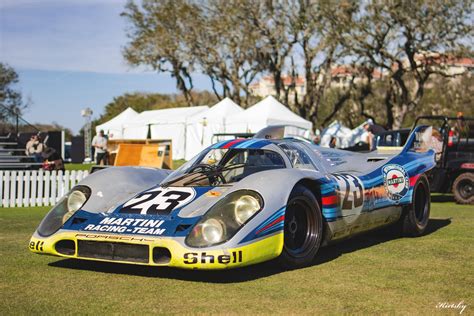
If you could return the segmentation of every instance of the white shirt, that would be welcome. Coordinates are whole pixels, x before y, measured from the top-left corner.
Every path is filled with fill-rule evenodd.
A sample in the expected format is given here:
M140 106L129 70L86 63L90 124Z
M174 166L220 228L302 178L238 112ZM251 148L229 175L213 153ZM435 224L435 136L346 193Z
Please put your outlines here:
M107 146L107 139L104 137L99 135L95 135L92 141L92 145L94 146L98 146L100 147L95 147L95 151L98 153L102 153L106 152Z

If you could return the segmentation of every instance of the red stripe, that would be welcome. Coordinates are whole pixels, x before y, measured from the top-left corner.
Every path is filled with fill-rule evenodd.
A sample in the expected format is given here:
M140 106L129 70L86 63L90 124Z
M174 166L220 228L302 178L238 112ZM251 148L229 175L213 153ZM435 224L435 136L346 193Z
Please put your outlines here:
M236 139L226 144L222 147L220 147L224 149L228 148L237 143L244 141L246 139Z
M410 186L414 186L416 183L420 175L416 175L410 178Z
M337 204L337 196L335 195L332 196L322 197L322 204L325 205Z
M276 224L284 220L284 215L281 216L271 223L267 225L261 229L256 232L256 236L257 235L261 232L274 225L275 224Z

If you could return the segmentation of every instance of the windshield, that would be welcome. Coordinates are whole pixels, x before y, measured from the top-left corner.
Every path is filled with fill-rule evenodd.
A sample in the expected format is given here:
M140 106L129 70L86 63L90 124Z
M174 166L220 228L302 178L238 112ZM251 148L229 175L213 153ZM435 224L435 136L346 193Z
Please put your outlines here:
M215 149L211 149L197 156L174 172L164 181L164 185L181 186L213 186L230 184L238 181L252 174L266 170L286 168L285 162L279 153L270 150L256 149L226 148L219 148Z

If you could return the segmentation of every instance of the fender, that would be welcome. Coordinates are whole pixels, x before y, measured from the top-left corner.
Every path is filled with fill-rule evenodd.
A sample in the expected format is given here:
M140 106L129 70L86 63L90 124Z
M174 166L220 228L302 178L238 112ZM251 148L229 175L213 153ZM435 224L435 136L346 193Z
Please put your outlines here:
M88 186L92 191L91 196L83 208L89 212L96 213L105 212L110 209L133 197L138 192L143 191L163 181L173 170L158 169L139 167L111 167L99 171L92 174L83 179L78 185Z

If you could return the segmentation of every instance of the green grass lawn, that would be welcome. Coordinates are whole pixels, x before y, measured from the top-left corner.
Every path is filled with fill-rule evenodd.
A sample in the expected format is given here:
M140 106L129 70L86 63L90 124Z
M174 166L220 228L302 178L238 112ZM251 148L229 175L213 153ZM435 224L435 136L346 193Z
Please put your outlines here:
M71 163L66 163L65 165L65 169L68 170L85 170L90 171L91 167L95 164L91 164ZM182 159L180 160L173 160L173 169L176 169L186 162L186 161Z
M293 271L280 271L272 262L242 269L216 272L189 271L128 265L88 262L31 254L27 248L29 238L47 210L46 208L0 209L0 310L1 314L111 314L181 314L185 313L250 314L340 314L344 313L454 315L460 311L436 309L440 302L458 303L463 300L468 306L462 315L474 314L474 207L456 205L451 202L432 203L431 219L426 235L419 238L401 238L387 230L373 232L321 249L316 262L310 267Z
M91 166L93 166L93 164L89 164L73 163L66 163L65 165L65 169L68 170L72 171L73 170L79 171L80 170L85 170L90 171Z

